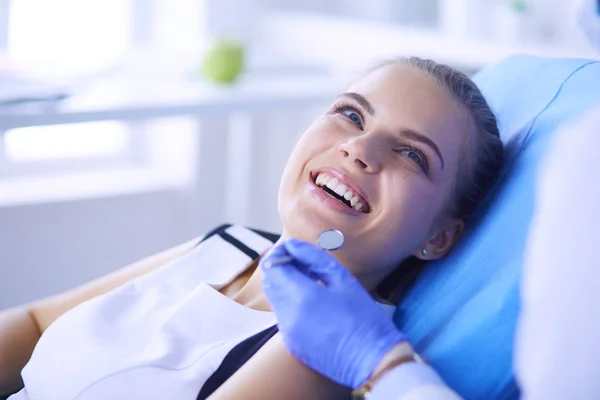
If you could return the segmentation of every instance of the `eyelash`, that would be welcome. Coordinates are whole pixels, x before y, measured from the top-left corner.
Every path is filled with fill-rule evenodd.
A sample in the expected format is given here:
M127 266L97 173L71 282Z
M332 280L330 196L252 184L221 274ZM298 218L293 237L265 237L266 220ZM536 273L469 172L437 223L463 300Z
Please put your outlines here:
M334 114L340 114L350 121L352 123L356 125L359 129L364 130L364 118L362 112L355 106L349 103L338 103L334 108ZM419 166L426 174L429 170L429 164L428 159L425 152L418 146L414 145L406 145L398 149L393 150L399 154L405 151L410 151L418 154L422 162ZM360 124L358 124L350 119L350 118L343 114L344 111L351 111L357 114L360 118Z
M393 150L397 153L401 153L405 151L409 151L418 154L420 158L422 163L418 166L426 173L428 173L429 169L429 164L428 159L425 152L418 146L414 145L405 145L400 148Z
M358 108L351 104L347 103L338 103L334 108L334 113L336 114L340 114L350 121L352 123L356 125L359 129L363 130L364 128L364 118L362 113ZM358 124L350 119L350 118L342 113L345 111L351 111L357 114L360 118L360 124Z

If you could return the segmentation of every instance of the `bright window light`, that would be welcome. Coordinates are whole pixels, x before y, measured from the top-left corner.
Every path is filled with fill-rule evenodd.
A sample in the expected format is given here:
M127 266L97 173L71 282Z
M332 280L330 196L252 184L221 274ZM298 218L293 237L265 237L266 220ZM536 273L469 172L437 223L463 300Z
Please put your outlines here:
M125 0L19 0L11 2L8 38L8 57L18 64L37 69L42 65L50 71L40 71L67 75L93 72L111 65L130 44L130 2Z
M19 128L5 132L4 143L6 158L12 162L53 161L53 160L76 159L111 156L121 153L128 147L129 133L126 125L116 122L108 121L102 122Z
M130 46L131 38L131 0L12 0L10 9L7 51L9 59L17 65L42 75L64 77L99 72L113 65ZM127 126L116 122L103 122L20 128L5 132L4 145L5 159L17 163L41 161L59 161L67 159L80 159L117 156L127 150L129 135Z

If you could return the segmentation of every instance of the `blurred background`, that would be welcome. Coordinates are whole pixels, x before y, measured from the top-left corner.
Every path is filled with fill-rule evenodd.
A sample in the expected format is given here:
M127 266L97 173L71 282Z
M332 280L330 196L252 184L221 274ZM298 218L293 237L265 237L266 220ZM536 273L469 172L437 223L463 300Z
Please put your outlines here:
M276 210L279 176L298 135L331 101L337 92L370 63L390 56L413 55L431 58L471 73L514 53L597 58L577 24L580 2L555 0L369 0L0 0L0 309L62 291L109 272L121 266L197 236L225 221L275 231L281 229ZM243 54L243 70L224 83L214 73L237 63Z

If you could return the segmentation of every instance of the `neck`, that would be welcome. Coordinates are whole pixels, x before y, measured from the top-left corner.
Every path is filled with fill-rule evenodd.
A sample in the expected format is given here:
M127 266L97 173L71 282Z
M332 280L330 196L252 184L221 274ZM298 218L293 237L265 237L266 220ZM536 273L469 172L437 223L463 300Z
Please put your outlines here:
M250 275L239 291L231 298L235 301L249 308L261 311L272 311L270 304L262 288L263 272L258 266L259 259L252 263L248 271ZM362 284L374 298L381 302L383 300L378 297L376 293L376 289L379 282L370 282L370 280L362 279L358 278ZM283 234L280 239L273 245L276 246L286 239Z
M259 259L253 262L249 270L250 274L249 277L237 294L232 297L233 300L249 308L261 311L271 311L271 306L262 288L263 272L258 266ZM285 240L283 234L282 237L273 245L276 246L281 243L281 241Z
M262 281L263 277L262 270L256 266L251 275L242 288L233 298L233 300L249 308L261 311L271 311L271 308L267 298L262 288Z

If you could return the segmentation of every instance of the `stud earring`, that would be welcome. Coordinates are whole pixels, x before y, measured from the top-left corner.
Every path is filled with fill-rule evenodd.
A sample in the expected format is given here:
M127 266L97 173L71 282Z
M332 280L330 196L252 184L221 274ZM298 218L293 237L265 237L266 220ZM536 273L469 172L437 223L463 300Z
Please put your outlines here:
M425 249L421 249L423 250L421 252L423 256L426 256L428 253L429 252Z

